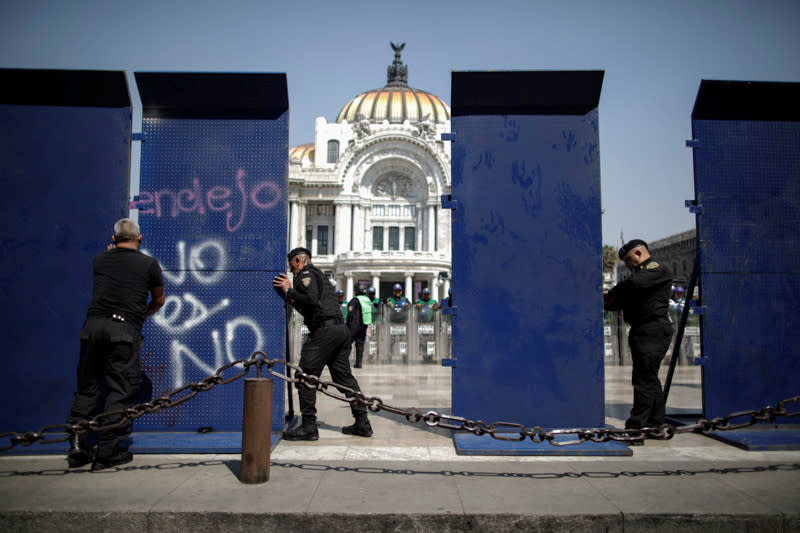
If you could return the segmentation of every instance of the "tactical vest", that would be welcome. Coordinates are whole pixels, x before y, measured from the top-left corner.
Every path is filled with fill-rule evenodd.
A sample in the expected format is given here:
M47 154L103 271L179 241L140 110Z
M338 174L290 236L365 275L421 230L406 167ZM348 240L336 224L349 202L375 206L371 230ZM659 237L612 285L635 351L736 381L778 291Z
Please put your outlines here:
M372 324L372 303L367 296L359 295L355 298L357 298L361 308L362 319L362 323L366 325Z

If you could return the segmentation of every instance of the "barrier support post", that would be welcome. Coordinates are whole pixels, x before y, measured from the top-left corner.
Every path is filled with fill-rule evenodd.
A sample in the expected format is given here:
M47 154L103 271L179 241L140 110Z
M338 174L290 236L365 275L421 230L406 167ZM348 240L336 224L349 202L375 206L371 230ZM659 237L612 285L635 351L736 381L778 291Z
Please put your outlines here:
M269 378L245 378L242 438L241 464L240 481L246 484L259 484L269 481L269 475L271 444L273 380Z

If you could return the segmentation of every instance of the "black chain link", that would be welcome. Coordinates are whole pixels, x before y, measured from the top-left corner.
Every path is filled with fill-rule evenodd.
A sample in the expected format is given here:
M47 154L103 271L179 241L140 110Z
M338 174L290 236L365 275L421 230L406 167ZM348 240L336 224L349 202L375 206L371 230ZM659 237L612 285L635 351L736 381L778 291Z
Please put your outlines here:
M12 432L0 433L0 440L10 438L10 445L0 448L0 452L8 450L17 445L28 446L36 442L47 444L65 442L72 436L91 431L107 430L117 428L143 415L178 406L202 392L208 391L218 385L225 385L247 376L251 367L256 366L259 378L265 365L269 374L284 381L314 389L334 399L352 404L362 405L372 412L384 411L404 417L411 423L423 422L428 426L472 433L477 436L488 435L497 440L506 441L522 441L528 438L537 443L547 442L555 446L577 445L587 441L598 442L614 441L628 443L648 438L666 440L683 433L700 433L708 435L714 432L739 429L763 422L772 422L779 416L788 418L800 416L800 410L789 412L787 406L800 401L800 396L791 397L778 403L777 407L767 406L759 410L748 410L709 420L701 419L694 424L682 426L663 425L638 429L578 428L545 430L538 426L529 428L521 424L509 422L496 422L489 425L483 421L429 411L423 413L415 407L401 408L385 404L381 398L366 396L360 391L304 373L301 368L282 359L268 359L264 351L256 351L248 358L230 362L199 382L187 384L153 400L121 410L105 412L74 424L61 424L44 426L37 432ZM277 364L294 371L294 377L272 370ZM243 371L226 378L221 374L240 365ZM101 420L121 416L117 422L103 425ZM555 439L564 435L574 435L575 439L566 441ZM57 438L46 438L51 433L67 434ZM742 420L735 423L731 420Z

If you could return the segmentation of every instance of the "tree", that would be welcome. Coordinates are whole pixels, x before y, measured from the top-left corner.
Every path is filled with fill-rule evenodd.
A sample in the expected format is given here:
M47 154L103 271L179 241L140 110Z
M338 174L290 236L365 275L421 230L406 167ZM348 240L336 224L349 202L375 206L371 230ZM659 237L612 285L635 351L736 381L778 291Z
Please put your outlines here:
M602 252L602 271L605 273L613 273L615 267L618 261L618 254L617 250L613 246L607 245L603 245Z

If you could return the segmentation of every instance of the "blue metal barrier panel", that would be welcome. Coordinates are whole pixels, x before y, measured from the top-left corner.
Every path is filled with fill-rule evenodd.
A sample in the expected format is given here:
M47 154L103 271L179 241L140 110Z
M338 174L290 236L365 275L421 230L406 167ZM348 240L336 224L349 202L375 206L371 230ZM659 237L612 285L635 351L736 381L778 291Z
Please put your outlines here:
M800 393L800 202L800 84L703 81L693 112L693 127L696 200L700 207L697 219L702 307L703 398L705 418L725 416L731 413L763 408ZM779 418L775 423L786 424L792 419Z
M600 176L597 105L603 72L503 72L499 73L453 73L453 164L453 293L456 310L453 322L453 414L490 423L502 421L550 427L598 427L604 424Z
M130 155L131 109L124 72L0 69L0 183L3 193L0 203L1 250L0 257L0 292L5 303L0 320L5 348L3 356L5 383L0 394L0 431L38 431L42 426L65 423L75 392L79 347L78 335L92 296L92 259L109 244L115 221L126 216ZM47 447L37 445L30 448L41 451Z
M283 302L273 294L272 277L286 269L288 117L285 76L276 74L198 74L136 73L143 106L143 137L140 191L133 205L138 210L145 251L158 259L164 270L166 305L145 323L143 361L155 397L202 379L229 362L250 357L254 351L263 350L269 359L283 359L285 352L285 326ZM134 429L147 432L193 432L201 428L230 432L242 430L244 378L200 393L179 407L141 418ZM285 388L283 380L275 379L273 389L272 429L283 430ZM225 379L244 371L239 365L224 372ZM184 439L174 440L174 449L186 449ZM280 364L273 369L282 373L285 369ZM255 378L254 367L248 375Z

